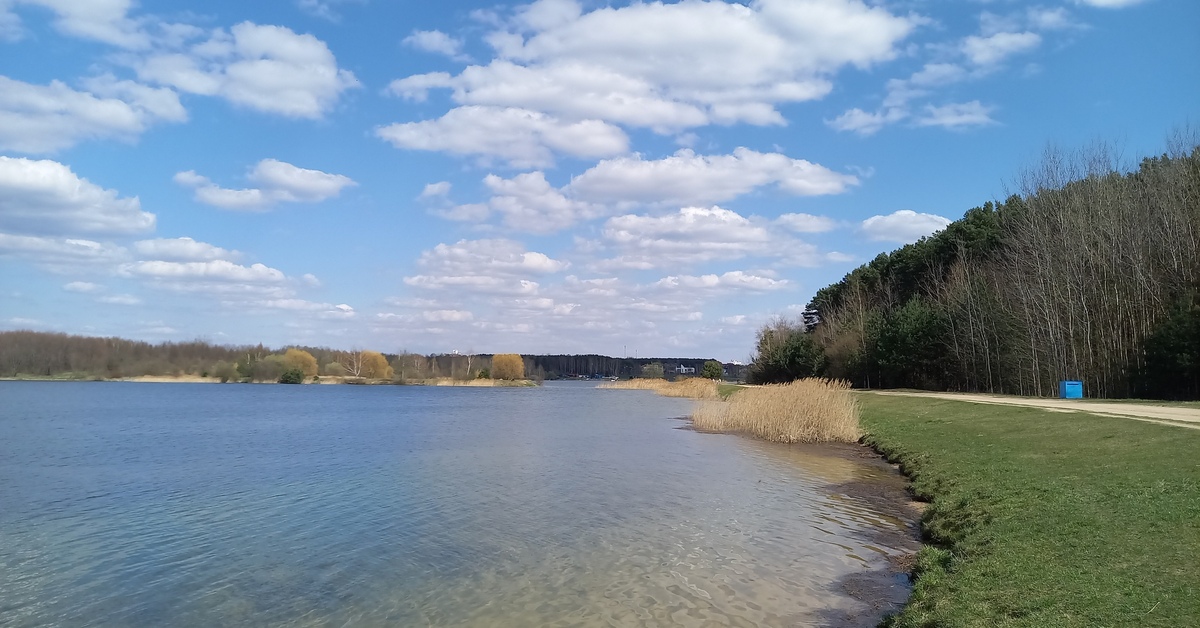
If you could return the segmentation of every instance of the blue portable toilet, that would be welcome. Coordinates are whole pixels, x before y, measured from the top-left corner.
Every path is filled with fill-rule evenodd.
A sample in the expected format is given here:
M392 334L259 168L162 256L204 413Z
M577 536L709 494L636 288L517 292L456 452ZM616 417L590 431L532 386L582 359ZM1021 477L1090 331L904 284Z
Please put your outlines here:
M1080 381L1065 380L1060 382L1059 392L1060 394L1060 398L1067 399L1079 399L1083 398L1083 383Z

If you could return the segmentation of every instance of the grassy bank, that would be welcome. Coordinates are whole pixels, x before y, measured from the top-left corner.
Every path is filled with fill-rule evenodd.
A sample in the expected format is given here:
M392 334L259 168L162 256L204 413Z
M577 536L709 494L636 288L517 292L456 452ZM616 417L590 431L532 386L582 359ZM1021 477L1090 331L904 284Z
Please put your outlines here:
M1029 408L865 394L859 396L867 441L901 466L912 479L915 495L931 502L922 521L929 544L919 553L916 584L909 605L893 621L893 626L1200 626L1200 431L1083 414L1064 414Z

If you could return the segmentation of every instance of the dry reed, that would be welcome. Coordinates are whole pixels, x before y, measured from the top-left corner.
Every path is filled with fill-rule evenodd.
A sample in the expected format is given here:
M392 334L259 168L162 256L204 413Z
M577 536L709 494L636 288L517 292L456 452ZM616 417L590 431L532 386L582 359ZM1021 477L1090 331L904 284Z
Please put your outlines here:
M718 384L715 380L700 378L689 378L670 383L664 379L646 378L611 382L599 385L600 388L617 389L652 390L664 396L689 398L705 400L712 399L719 399Z
M786 384L746 388L733 395L728 401L705 400L698 405L693 415L693 425L697 430L709 432L731 432L747 434L770 441L789 443L802 442L856 442L861 435L858 424L859 416L858 404L850 391L850 383L841 380L805 379Z

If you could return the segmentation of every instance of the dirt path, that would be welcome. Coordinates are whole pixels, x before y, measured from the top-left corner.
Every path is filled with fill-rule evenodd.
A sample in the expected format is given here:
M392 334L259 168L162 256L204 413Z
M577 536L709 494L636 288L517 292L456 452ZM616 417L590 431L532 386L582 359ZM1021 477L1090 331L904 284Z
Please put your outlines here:
M874 394L921 397L990 404L1036 407L1059 412L1084 412L1098 415L1139 420L1200 430L1200 408L1178 407L1125 403L1107 403L1099 401L1034 398L981 394L893 391L870 391Z

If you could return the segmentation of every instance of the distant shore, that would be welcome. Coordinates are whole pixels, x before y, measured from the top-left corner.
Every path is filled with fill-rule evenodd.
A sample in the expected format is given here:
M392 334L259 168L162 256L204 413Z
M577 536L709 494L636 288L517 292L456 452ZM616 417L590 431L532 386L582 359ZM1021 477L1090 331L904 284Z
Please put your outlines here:
M539 384L532 380L495 380L489 379L457 380L450 378L439 378L401 381L359 378L340 376L322 376L315 381L305 382L305 384L328 385L333 384L356 385L400 385L450 387L535 387ZM92 376L69 377L39 376L0 377L0 381L107 382L159 383L213 384L228 383L279 384L273 381L245 382L230 381L222 383L219 378L196 375L182 375L178 376L141 376L114 378L103 378Z

